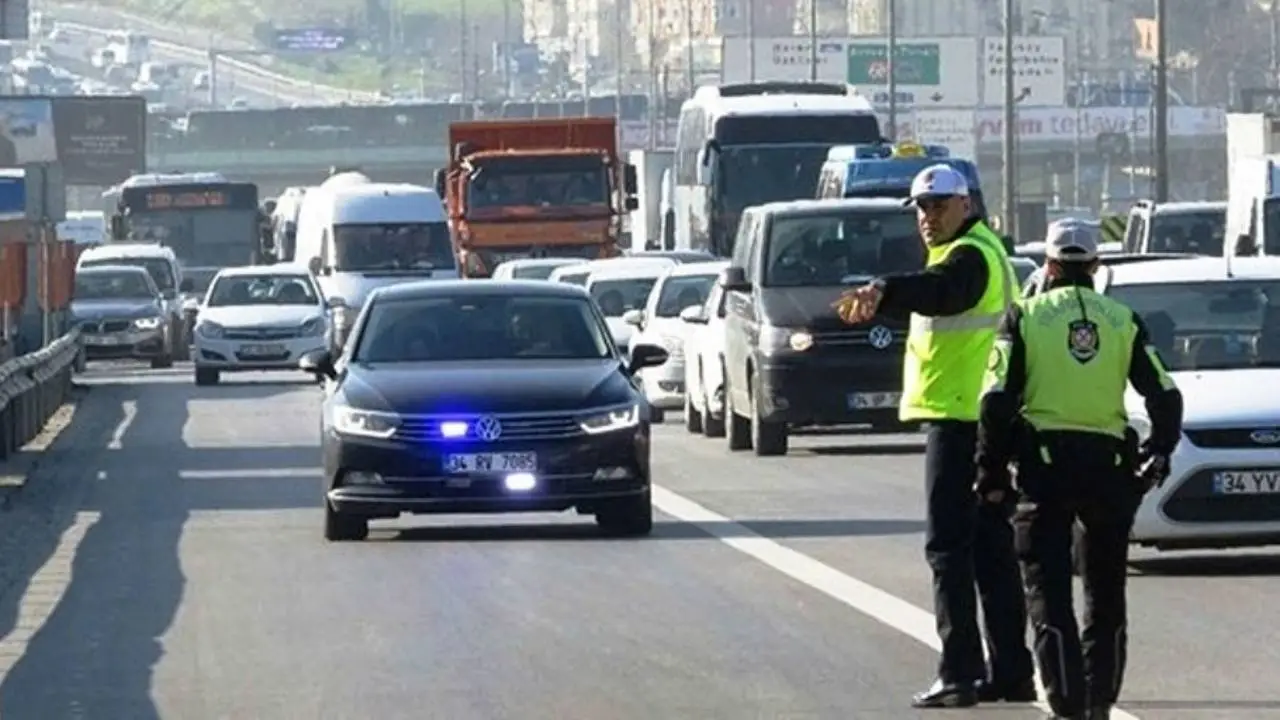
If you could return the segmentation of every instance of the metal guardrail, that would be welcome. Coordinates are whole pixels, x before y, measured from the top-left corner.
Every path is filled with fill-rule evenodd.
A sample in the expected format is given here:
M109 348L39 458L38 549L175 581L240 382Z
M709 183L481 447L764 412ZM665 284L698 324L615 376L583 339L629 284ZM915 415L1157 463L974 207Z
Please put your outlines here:
M0 363L0 460L7 458L39 434L47 421L66 399L72 386L72 376L81 346L80 332L74 330L40 350Z

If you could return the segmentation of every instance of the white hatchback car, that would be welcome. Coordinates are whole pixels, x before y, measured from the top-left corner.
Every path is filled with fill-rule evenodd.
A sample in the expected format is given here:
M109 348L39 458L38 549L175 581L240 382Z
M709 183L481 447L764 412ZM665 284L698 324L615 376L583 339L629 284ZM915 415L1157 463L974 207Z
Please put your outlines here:
M557 268L571 265L579 265L584 262L579 258L548 257L544 258L524 258L505 261L498 265L494 270L491 279L496 280L548 280L552 274Z
M690 309L701 310L707 297L722 271L728 267L729 260L681 264L673 267L659 278L651 293L643 310L633 310L624 314L623 321L638 329L630 341L634 344L645 343L666 348L669 359L662 365L645 369L639 372L645 395L652 406L666 410L686 407L685 396L686 378L684 346L688 335L696 326L683 321L683 312Z
M296 369L299 358L306 353L328 347L330 328L328 308L312 276L305 268L278 265L223 269L213 280L197 314L193 336L196 385L212 385L217 383L222 372L262 370Z
M706 437L719 438L725 436L724 359L726 333L725 328L726 292L718 280L713 285L703 306L696 309L687 309L681 312L681 320L688 325L683 349L685 376L685 428L692 433L702 432Z
M1134 543L1163 550L1244 547L1280 544L1280 403L1268 388L1280 387L1280 257L1232 258L1190 257L1105 266L1095 275L1096 288L1135 310L1143 319L1184 398L1184 435L1172 458L1171 475L1163 486L1147 494L1139 507L1131 537ZM1131 390L1127 401L1131 425L1143 436L1151 429L1142 399Z

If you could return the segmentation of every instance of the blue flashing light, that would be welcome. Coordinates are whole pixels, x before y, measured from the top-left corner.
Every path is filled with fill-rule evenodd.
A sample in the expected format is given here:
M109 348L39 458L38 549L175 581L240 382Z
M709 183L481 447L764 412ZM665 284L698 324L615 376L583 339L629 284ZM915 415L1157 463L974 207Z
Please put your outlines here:
M447 439L456 439L466 437L468 430L468 423L464 421L445 421L440 423L439 427L441 436Z

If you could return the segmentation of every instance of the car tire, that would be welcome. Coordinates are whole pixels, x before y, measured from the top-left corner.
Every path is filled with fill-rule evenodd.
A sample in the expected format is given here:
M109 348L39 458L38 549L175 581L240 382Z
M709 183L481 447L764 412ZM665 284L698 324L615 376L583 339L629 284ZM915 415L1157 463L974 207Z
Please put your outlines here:
M618 537L637 537L650 535L653 528L653 510L650 490L646 489L642 494L609 500L599 504L595 512L595 520L600 530L607 535Z
M725 387L725 420L727 445L730 451L742 451L751 449L751 433L750 420L737 414L732 401L733 393L726 374L724 383Z
M160 357L152 358L150 362L150 367L153 369L164 369L171 368L174 363L174 359L171 354L167 354Z
M194 381L196 386L212 386L218 384L220 377L219 371L215 369L196 367L194 371Z
M703 429L703 421L702 414L694 406L690 394L686 392L684 404L684 410L685 428L691 434L700 434Z
M789 439L788 426L784 422L768 421L761 418L759 409L762 403L760 397L759 382L757 378L753 384L750 423L750 434L752 447L756 456L764 457L785 455L788 451Z
M367 518L337 512L326 502L325 506L324 527L324 536L327 541L334 542L355 542L365 540L368 536L369 528Z

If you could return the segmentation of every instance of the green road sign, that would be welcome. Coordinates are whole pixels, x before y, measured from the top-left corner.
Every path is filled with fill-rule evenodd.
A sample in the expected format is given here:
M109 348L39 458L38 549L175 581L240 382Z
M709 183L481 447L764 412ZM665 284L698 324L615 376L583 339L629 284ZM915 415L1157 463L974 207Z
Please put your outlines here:
M894 75L897 82L902 85L936 86L941 82L940 49L937 43L899 43L896 48ZM881 44L852 44L848 45L847 68L847 82L852 85L883 85L888 83L888 54L886 45Z

